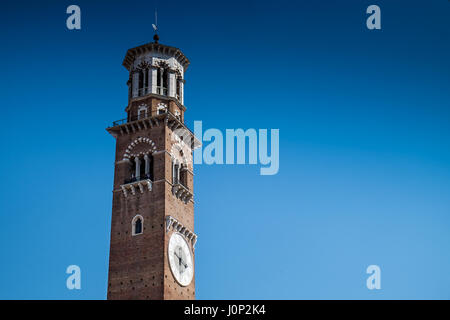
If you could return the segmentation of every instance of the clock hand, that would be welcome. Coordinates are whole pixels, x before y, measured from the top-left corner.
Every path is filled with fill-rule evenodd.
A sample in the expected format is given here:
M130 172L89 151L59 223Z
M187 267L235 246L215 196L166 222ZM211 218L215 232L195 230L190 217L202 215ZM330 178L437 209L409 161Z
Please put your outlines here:
M175 256L178 258L179 262L179 267L181 267L181 264L183 264L186 269L187 267L187 266L183 261L181 257L176 254L176 252L174 252ZM181 269L181 268L179 268L180 276L182 272Z
M181 247L179 247L179 266L181 266L182 262L182 258Z
M180 261L184 266L186 269L188 266L181 257L180 259Z
M178 258L179 262L179 266L183 265L185 268L186 270L188 267L188 265L184 262L182 257L181 254L181 246L179 249L180 255L177 254L175 250L174 253L174 255ZM181 269L180 272L181 274Z

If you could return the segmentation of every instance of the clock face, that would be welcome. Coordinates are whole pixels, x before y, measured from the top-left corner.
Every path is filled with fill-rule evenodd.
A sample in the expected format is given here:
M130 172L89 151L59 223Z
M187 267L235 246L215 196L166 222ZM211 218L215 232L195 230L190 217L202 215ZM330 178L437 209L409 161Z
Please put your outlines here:
M191 252L189 247L186 241L182 235L178 233L173 233L169 241L168 250L169 262L171 270L175 278L181 286L185 286L189 285L192 280L194 271L193 266L193 261Z

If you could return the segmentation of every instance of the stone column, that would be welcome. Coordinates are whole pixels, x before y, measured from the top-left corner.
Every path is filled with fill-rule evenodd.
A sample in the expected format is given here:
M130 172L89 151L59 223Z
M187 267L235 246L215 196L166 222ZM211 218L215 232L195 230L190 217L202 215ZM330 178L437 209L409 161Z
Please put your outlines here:
M184 104L184 84L185 80L183 79L181 79L178 83L180 86L180 102L183 106Z
M139 157L135 157L135 162L136 166L135 171L136 180L139 180L140 178L140 161Z
M150 169L150 158L148 154L147 153L144 157L145 163L145 174L147 179L149 179Z
M168 96L173 97L177 96L176 95L176 76L174 71L170 69L168 71Z
M150 72L151 76L150 78L151 82L151 93L156 94L157 92L157 67L153 66L150 68Z
M172 162L172 183L174 184L176 183L175 168L175 162Z
M143 86L141 96L142 94L142 96L147 94L147 87L145 86L148 75L149 74L145 71L147 70L143 70L142 72L143 76L143 82L142 80Z
M132 75L132 97L138 97L138 93L139 87L138 89L139 83L139 72L135 71L134 71Z
M164 86L164 68L160 68L160 86L159 90L161 91L157 92L158 94L163 95L164 93L163 84Z
M148 70L148 75L147 73L148 81L148 88L147 93L155 93L154 91L153 84L154 86L153 71L154 67L150 67Z

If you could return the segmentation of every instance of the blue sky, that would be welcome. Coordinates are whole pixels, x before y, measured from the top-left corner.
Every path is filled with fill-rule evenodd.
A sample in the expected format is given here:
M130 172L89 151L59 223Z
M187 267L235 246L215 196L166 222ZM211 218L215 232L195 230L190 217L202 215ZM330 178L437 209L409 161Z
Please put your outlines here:
M450 61L449 0L418 1L161 1L157 4L161 43L181 48L191 61L185 85L186 123L193 129L193 121L202 120L204 128L276 128L280 129L280 172L273 176L259 176L259 165L199 165L195 167L196 232L199 236L196 252L196 291L198 299L450 299ZM0 13L1 107L2 111L0 173L0 299L105 299L106 294L115 140L104 130L113 121L125 117L127 71L120 65L127 49L151 41L154 1L17 1L4 4ZM72 263L82 267L82 290L67 290L65 268ZM66 7L78 3L82 12L82 31L66 30ZM381 7L382 30L369 31L365 25L367 7L374 3ZM382 267L381 290L367 290L365 269L373 263Z

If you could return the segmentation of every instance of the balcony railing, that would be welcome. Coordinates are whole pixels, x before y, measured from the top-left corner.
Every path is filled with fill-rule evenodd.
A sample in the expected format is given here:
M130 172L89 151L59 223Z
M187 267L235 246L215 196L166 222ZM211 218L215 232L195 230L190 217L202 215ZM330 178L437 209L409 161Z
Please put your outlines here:
M139 115L131 116L127 118L122 119L114 121L113 123L113 127L116 126L124 124L128 122L132 122L138 120L145 119L151 117L147 114L142 114L144 115ZM165 111L164 113L166 113Z
M131 122L152 117L149 111L148 115L147 113L143 114L130 116L127 118L122 119L114 121L113 122L113 127L124 124L128 122ZM180 120L180 117L172 114L172 113L166 110L166 111L157 114L157 116L161 115L162 114L169 114L175 117L179 120Z
M146 87L138 89L138 96L144 96L151 93L151 88L149 87Z
M144 96L152 93L152 88L150 87L146 87L142 88L139 88L138 91L138 97ZM167 96L168 92L168 90L166 87L158 86L156 88L156 92L157 94Z
M167 88L159 86L156 87L156 92L157 94L167 96Z
M114 130L119 130L119 129L113 127L124 125L130 122L132 122L137 120L154 119L152 118L158 119L162 119L167 116L169 116L169 119L177 121L180 126L189 132L192 136L194 140L194 142L196 146L197 147L201 145L201 141L196 138L191 130L184 125L179 116L174 115L174 114L169 111L165 111L165 112L161 114L153 115L149 112L148 114L137 116L131 116L128 118L117 120L112 123L112 127L107 128L108 132L110 132Z
M120 125L127 123L127 120L129 119L125 118L123 119L122 119L114 121L112 126L114 127Z
M132 122L138 120L144 119L148 117L147 113L144 113L144 114L129 116L129 121L127 122Z

